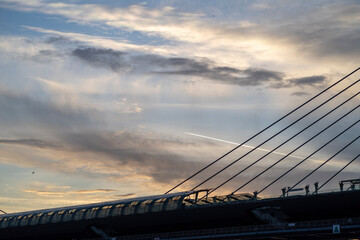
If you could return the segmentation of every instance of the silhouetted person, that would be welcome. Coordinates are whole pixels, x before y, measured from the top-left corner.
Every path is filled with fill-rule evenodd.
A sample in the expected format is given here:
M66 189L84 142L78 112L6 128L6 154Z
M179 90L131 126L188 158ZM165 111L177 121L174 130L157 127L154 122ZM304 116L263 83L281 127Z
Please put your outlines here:
M254 195L254 199L257 200L258 191L254 191L256 192L253 192Z
M343 191L344 184L341 180L341 182L339 182L340 187L340 191Z
M317 195L318 191L318 186L319 182L315 182L314 184L315 188L315 192Z
M309 195L309 185L306 185L305 187L306 195Z

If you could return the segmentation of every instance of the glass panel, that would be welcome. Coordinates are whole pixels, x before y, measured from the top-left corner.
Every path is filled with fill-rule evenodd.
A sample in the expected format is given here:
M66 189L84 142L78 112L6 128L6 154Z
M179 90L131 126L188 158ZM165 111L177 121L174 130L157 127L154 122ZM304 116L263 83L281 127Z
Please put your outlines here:
M29 219L34 215L32 214L28 215L27 215L23 217L20 221L19 227L20 226L24 226L28 225L28 223Z
M50 212L45 214L44 214L40 220L40 224L46 224L50 222L50 218L54 215L54 212Z
M15 216L9 224L8 227L17 227L20 221L20 219L24 216L17 216L16 218Z
M38 224L40 217L44 214L42 213L38 213L40 214L33 215L33 216L30 220L30 225L34 225Z
M9 223L12 218L13 217L7 217L9 218L4 218L2 222L1 223L0 228L6 228L7 227Z
M178 197L174 197L170 199L169 200L166 206L166 210L176 210L178 208L181 196L176 196Z
M74 221L82 220L86 211L88 210L86 209L80 209L82 210L78 210L75 214L73 220Z
M71 221L73 217L74 211L75 213L76 209L72 209L74 210L69 210L65 212L62 220L64 222Z
M56 223L60 221L61 221L61 219L65 212L65 210L60 210L62 211L55 212L53 217L51 218L50 222L52 223Z
M111 204L110 206L106 206L102 207L102 208L99 213L98 217L101 218L109 216L111 210L113 206Z
M119 204L117 205L116 205L111 214L111 216L120 216L122 213L122 209L124 208L125 204Z
M144 213L149 212L149 210L151 203L155 200L146 200L142 202L141 202L137 210L137 213L141 214Z
M94 219L96 217L96 213L98 212L99 207L93 207L95 208L88 209L86 213L85 219Z
M139 202L138 201L134 201L136 202L133 202L126 206L126 208L124 210L124 215L130 215L135 213L135 209Z
M152 212L158 212L163 210L164 202L168 199L166 198L161 198L163 199L159 199L155 201L152 208Z

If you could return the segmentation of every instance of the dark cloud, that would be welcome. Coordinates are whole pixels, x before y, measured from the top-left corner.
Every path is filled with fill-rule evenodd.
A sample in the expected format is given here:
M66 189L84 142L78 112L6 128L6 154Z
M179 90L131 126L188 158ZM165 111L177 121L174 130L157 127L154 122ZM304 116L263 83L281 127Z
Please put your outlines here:
M288 13L283 15L280 19L281 23L277 26L273 26L266 35L284 40L289 40L293 43L297 44L301 51L319 58L324 58L333 57L350 61L357 60L360 53L360 31L358 15L360 8L359 2L355 1L339 1L331 3L316 3L309 8L294 8L296 14L289 9Z
M127 194L115 195L115 197L125 198L132 197L133 197L137 194L133 193L129 193Z
M189 144L178 140L169 140L148 138L142 135L138 135L131 132L124 132L116 135L109 133L87 132L81 133L68 133L61 136L62 142L66 144L64 150L74 152L90 152L97 155L101 155L107 157L104 159L110 159L115 160L120 170L122 166L131 166L141 170L144 174L152 177L155 181L163 183L176 179L180 179L192 172L194 168L200 168L200 164L190 161L186 161L186 156L182 154L167 150L170 146L179 147L183 147Z
M58 152L66 153L66 155L73 154L77 156L86 156L88 153L94 156L97 162L101 162L103 168L115 168L119 169L119 176L124 173L120 170L129 167L133 169L137 169L139 175L151 177L155 182L164 183L168 183L186 177L193 172L193 169L199 169L203 165L197 162L187 159L188 155L178 151L169 150L174 148L186 148L194 144L177 140L169 140L149 138L147 135L139 135L132 132L123 132L119 134L115 134L103 132L78 132L58 131L57 136L51 140L37 139L0 139L0 144L10 144L14 145L25 146ZM76 163L71 164L73 167L71 171L77 170L86 174L94 174L80 168L82 164L80 159L79 170ZM61 164L55 166L59 171L66 170L66 163L63 170ZM91 163L95 159L89 159L84 157L87 163ZM75 161L72 159L63 159L63 161ZM31 162L30 154L28 157Z
M291 94L291 95L295 96L299 96L300 97L310 95L309 93L303 92L295 92Z
M126 69L128 65L124 62L123 58L124 52L116 51L115 51L111 49L104 49L92 48L88 47L90 48L78 48L72 51L72 55L94 66L106 67L116 72L118 72Z
M155 182L163 184L176 183L192 174L196 170L201 169L205 164L194 157L189 157L189 152L192 147L201 146L208 143L204 142L199 143L187 142L177 139L164 139L151 137L147 135L142 135L127 131L116 134L103 132L91 132L63 132L58 135L58 139L54 142L31 139L31 141L25 141L24 139L14 140L2 140L7 143L40 147L64 153L72 153L78 157L77 159L61 160L73 162L71 170L81 172L85 170L80 167L85 163L79 162L79 169L75 162L82 158L91 165L93 161L100 162L103 169L111 168L119 170L119 176L112 174L112 178L120 177L122 173L122 169L136 169L137 175L150 177ZM343 142L349 142L349 134L336 141L333 145L325 148L322 154L314 156L314 159L326 159L344 145ZM340 162L341 166L358 154L357 151L360 143L354 144L338 156L344 163ZM213 184L218 184L232 176L233 172L243 168L243 163L242 167L238 166L233 168L214 179ZM256 166L247 174L251 175L245 175L240 179L245 180L258 172L267 165L262 166ZM328 141L329 135L323 139L319 139L320 143L309 146L307 150L311 152L324 142ZM289 168L289 166L278 166L271 172L273 177L276 172ZM293 173L299 176L304 176L304 169L298 169ZM201 174L194 182L199 182L206 178L206 174ZM211 170L207 174L225 165L222 164ZM236 188L237 182L233 182L229 186ZM93 159L86 158L87 154L93 156ZM288 161L284 161L289 165L295 165ZM62 165L57 165L59 171ZM334 170L325 170L328 172L334 172ZM86 174L93 174L91 171ZM267 161L273 161L271 158ZM207 184L211 186L211 182Z
M58 43L67 43L71 41L71 40L63 36L52 36L48 38L45 41L45 43L51 44Z
M198 60L186 58L168 58L157 55L132 55L122 52L109 49L89 48L78 48L72 51L72 55L91 65L110 69L116 72L128 71L129 70L146 74L150 73L154 74L165 75L192 76L208 79L226 84L245 86L256 86L263 85L275 88L280 88L298 86L314 86L324 82L327 79L323 76L314 76L295 79L286 79L284 73L264 69L254 68L240 69L223 66L217 66L206 59L200 59Z
M17 140L9 139L0 139L0 144L7 144L22 145L41 148L55 147L54 145L44 141L36 139L15 139Z
M44 49L45 50L40 50L37 55L32 56L32 60L36 61L37 62L44 63L48 63L54 60L55 59L63 56L63 54L57 51L52 50L48 50Z
M11 130L12 136L24 136L20 138L4 138L0 139L0 145L3 145L3 149L8 148L4 145L16 145L75 154L91 154L98 157L105 165L110 162L120 169L124 166L134 167L141 170L143 175L147 175L151 177L156 181L165 183L169 181L187 176L194 168L200 168L200 164L192 161L186 161L185 156L166 149L187 146L188 143L177 140L168 140L154 139L128 132L120 133L116 135L104 132L98 132L93 129L101 123L98 119L98 113L90 110L88 111L72 108L71 106L62 106L35 100L27 96L6 92L0 91L0 119L3 129L1 133ZM16 126L22 126L19 130ZM33 137L23 137L29 135ZM50 138L45 137L49 134Z
M276 82L274 83L273 81L272 86L274 88L281 88L300 87L310 86L313 87L325 87L327 84L326 80L328 79L324 76L308 76L310 77L296 78L288 79L281 81Z
M319 85L323 85L326 80L326 77L322 76L311 76L309 77L300 78L290 79L289 81L292 85L297 86L312 85L310 86Z
M71 129L75 127L79 128L92 126L96 123L101 122L99 115L95 110L87 109L81 109L77 108L72 105L61 105L44 101L36 100L29 96L14 93L10 91L0 90L0 108L1 112L0 117L0 121L4 129L11 129L15 131L18 130L16 126L22 126L22 131L24 131L35 128L45 129Z
M169 181L182 178L189 175L195 169L200 168L201 164L188 159L181 153L168 149L176 149L180 147L185 147L192 144L178 140L171 140L155 139L129 132L125 132L117 134L96 131L99 125L103 125L98 112L86 109L79 109L69 106L64 106L36 100L24 95L8 92L0 91L0 121L2 125L0 145L3 145L3 150L7 149L7 145L25 146L45 150L57 151L82 156L88 154L96 156L106 165L111 163L120 169L124 166L134 167L136 169L141 169L142 174L149 176L158 182L166 183ZM10 131L13 137L3 137ZM27 161L31 162L31 158L30 154ZM14 136L21 136L19 139ZM22 126L20 129L16 126Z
M191 59L183 58L170 58L166 59L164 58L160 63L158 66L153 66L156 67L160 67L161 69L157 71L153 71L153 73L162 74L174 75L191 76L195 76L213 80L224 83L245 86L255 86L263 84L268 84L274 81L282 81L282 73L261 69L249 68L244 70L228 67L220 67L214 66L210 63L205 61L202 62ZM145 57L149 60L149 55Z

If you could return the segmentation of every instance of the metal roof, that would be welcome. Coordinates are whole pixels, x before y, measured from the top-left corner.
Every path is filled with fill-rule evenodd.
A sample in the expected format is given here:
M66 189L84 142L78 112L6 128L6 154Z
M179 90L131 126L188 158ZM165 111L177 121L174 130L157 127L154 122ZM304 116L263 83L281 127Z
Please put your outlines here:
M118 216L125 215L140 214L150 212L156 212L174 210L180 208L185 198L189 196L206 190L198 190L196 191L189 191L174 193L163 195L158 195L143 197L131 198L104 202L89 204L37 210L0 215L0 228L14 227L61 222L92 219L97 218L113 217Z

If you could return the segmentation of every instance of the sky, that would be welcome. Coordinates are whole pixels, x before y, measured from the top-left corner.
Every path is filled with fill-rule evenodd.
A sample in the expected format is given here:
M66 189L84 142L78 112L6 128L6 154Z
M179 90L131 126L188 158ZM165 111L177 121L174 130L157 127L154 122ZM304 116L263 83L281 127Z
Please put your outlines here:
M66 1L34 0L0 0L0 210L11 212L64 206L165 193L173 186L233 148L233 144L242 142L358 67L360 52L360 1L305 1L281 0L259 1L236 0L220 1L169 0L149 1L72 0ZM355 107L360 101L356 96L303 133L292 140L221 188L216 194L229 193ZM357 93L359 86L355 85L325 106L262 146L260 151L255 151L199 188L214 188L336 106ZM359 109L355 109L313 141L303 147L240 191L247 192L258 190L359 119ZM344 88L359 79L360 73L356 73L347 80L328 91L317 100L278 124L268 132L249 142L211 168L175 190L187 191L246 152ZM262 193L267 196L281 194L281 188L295 183L309 172L357 137L360 127L356 125L315 154L305 163ZM360 143L355 141L315 174L304 181L303 185L323 182L358 154ZM337 189L339 179L359 178L360 166L358 159L327 185L326 189Z

